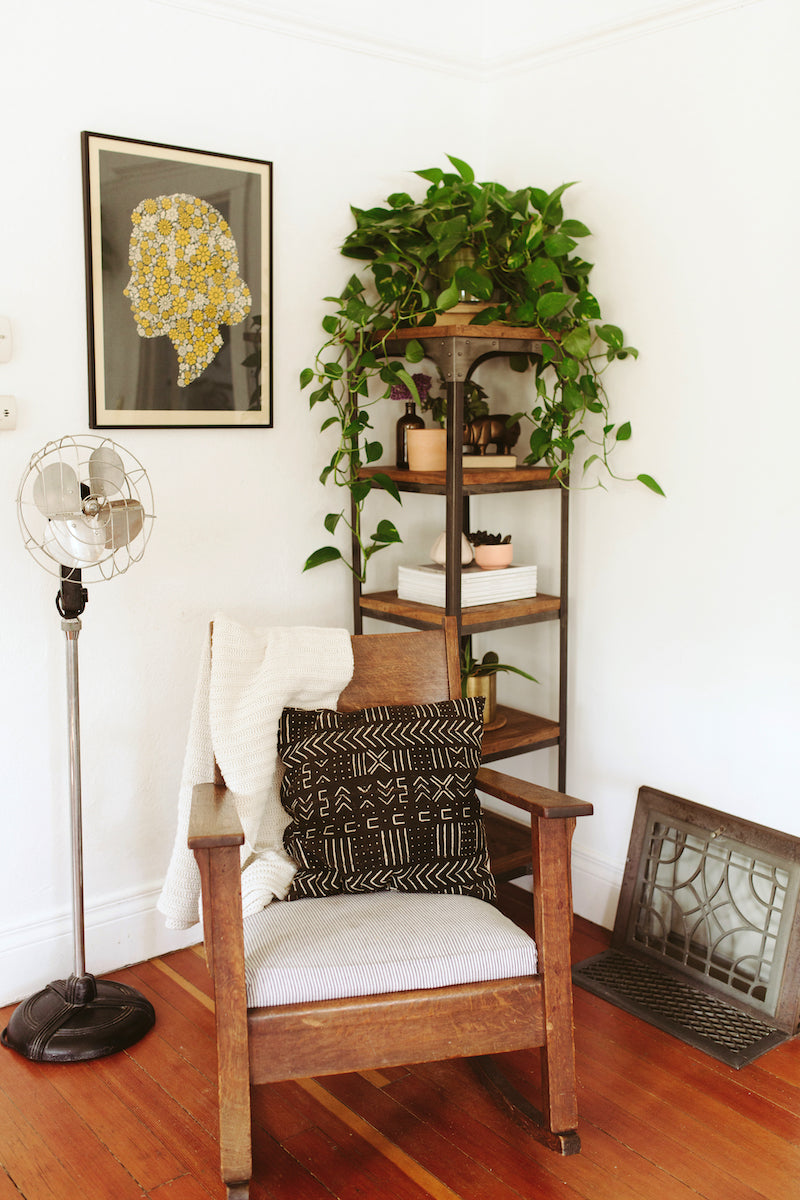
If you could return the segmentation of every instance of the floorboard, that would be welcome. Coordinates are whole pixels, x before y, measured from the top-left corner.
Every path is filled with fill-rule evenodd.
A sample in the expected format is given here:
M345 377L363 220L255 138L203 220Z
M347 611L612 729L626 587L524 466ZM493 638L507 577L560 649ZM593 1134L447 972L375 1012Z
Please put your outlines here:
M255 1200L556 1200L800 1200L800 1040L791 1041L737 1072L581 989L575 991L581 1154L564 1160L546 1150L491 1101L469 1063L459 1060L268 1085L253 1091ZM157 1027L129 1051L95 1063L58 1066L32 1064L9 1051L0 1050L0 1200L75 1200L82 1195L121 1200L221 1200L216 1141L216 1059L212 992L201 951L191 948L113 974L143 992L157 1008ZM540 1076L537 1051L504 1056L507 1075L535 1101ZM572 953L576 962L607 947L609 933L577 918ZM505 887L501 905L520 925L530 928L530 898L518 888Z

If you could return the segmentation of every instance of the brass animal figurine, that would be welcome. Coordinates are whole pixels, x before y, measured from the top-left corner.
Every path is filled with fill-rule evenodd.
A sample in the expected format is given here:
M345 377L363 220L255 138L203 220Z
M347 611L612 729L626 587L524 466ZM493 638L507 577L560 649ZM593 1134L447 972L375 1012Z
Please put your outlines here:
M520 436L520 424L517 420L508 426L508 414L493 414L476 418L464 426L464 445L474 448L478 455L485 455L487 447L492 444L496 446L498 455L508 455Z

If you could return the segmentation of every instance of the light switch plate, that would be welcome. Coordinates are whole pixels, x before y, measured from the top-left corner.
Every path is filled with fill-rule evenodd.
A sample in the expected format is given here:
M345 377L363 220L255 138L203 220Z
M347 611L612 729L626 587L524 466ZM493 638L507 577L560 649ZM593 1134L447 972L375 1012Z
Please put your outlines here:
M10 361L12 353L11 323L9 318L0 316L0 363L5 363Z
M16 399L12 396L0 396L0 431L11 430L16 428Z

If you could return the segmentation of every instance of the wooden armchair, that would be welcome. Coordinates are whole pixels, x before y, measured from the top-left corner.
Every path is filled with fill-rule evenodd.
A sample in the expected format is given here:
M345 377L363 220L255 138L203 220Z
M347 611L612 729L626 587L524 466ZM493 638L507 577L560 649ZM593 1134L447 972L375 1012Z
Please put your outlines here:
M538 967L535 975L376 995L247 1009L239 852L244 836L222 780L195 788L189 839L201 872L206 957L214 981L217 1031L221 1172L229 1200L248 1198L251 1172L250 1085L457 1057L471 1057L540 1046L542 1058L542 1111L528 1110L538 1121L541 1140L564 1155L578 1151L570 954L571 915L570 846L575 817L592 813L591 805L482 767L477 778L478 789L527 812L531 819L533 862L533 908ZM354 636L354 677L340 697L339 711L348 712L378 704L428 703L461 696L456 620L446 617L442 631Z

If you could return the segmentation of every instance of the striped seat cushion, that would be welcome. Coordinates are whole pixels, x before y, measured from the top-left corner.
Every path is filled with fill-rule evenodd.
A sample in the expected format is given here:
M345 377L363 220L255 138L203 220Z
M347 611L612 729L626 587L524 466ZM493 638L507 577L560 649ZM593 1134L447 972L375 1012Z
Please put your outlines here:
M470 896L383 891L273 903L244 922L248 1007L257 1007L444 986L460 983L522 976L536 973L536 948L532 939L490 904Z

